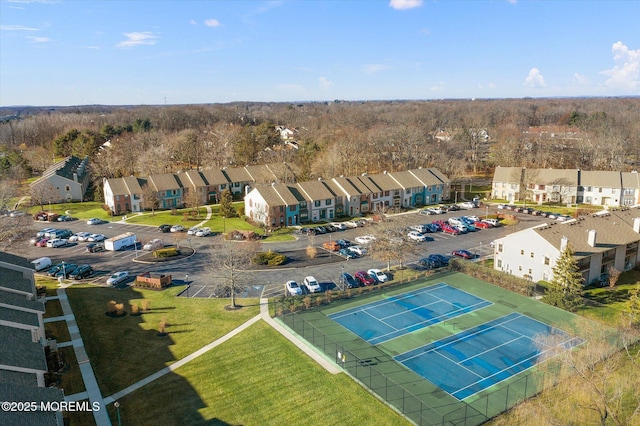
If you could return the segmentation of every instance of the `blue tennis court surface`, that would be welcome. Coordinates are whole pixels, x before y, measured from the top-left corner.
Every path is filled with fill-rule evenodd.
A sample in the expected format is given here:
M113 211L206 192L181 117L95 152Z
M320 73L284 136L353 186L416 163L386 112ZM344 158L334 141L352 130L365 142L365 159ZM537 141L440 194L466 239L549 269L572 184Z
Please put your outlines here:
M396 360L452 395L461 400L500 382L535 365L542 354L559 346L568 349L581 344L583 340L568 334L563 331L518 313L513 313L395 357ZM541 346L538 336L554 335L553 346Z
M406 293L383 300L331 314L329 317L365 340L372 344L378 344L405 334L454 317L491 305L488 301L443 283L439 283L416 291Z

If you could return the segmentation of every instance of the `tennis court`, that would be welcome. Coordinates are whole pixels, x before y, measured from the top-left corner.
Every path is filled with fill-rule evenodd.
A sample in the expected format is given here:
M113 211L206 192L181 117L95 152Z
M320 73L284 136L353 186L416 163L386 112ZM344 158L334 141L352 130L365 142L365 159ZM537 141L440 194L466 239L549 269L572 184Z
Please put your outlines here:
M584 341L563 331L518 313L507 315L394 357L396 360L460 400L475 394L534 366L543 355L559 346L566 349L579 345ZM540 336L553 336L553 346L542 344Z
M443 283L439 283L418 290L405 293L361 306L330 314L329 317L371 344L375 345L426 327L473 311L491 305L489 301Z

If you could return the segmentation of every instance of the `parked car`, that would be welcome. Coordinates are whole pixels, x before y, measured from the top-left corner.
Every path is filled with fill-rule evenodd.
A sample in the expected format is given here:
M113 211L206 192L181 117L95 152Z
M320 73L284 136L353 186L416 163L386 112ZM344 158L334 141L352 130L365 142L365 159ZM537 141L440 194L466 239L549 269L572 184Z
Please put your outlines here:
M87 240L92 234L88 232L80 232L74 235L76 235L76 240L80 242L86 242Z
M97 218L92 218L86 221L87 225L98 225L106 222L101 219Z
M367 273L367 272L363 270L361 271L357 271L354 275L355 279L363 286L370 286L376 284L376 280Z
M367 249L363 247L356 245L357 246L352 246L348 247L348 250L355 253L359 256L365 256L363 255L367 254Z
M307 289L310 293L315 293L323 291L318 281L312 276L307 276L306 278L305 276L303 283Z
M338 251L338 253L342 256L343 256L348 259L357 258L358 256L355 252L351 251L347 248L343 248Z
M442 266L439 260L435 259L430 256L428 256L428 257L420 259L418 263L422 268L427 269L435 269Z
M86 241L91 242L100 242L105 240L106 238L106 236L102 234L92 234L87 237Z
M56 248L58 248L64 246L69 242L65 239L54 238L47 241L47 247Z
M331 241L327 242L324 242L322 245L323 248L327 250L333 251L337 251L341 249L341 246L335 241Z
M141 248L146 251L151 251L156 250L163 247L164 245L162 240L160 239L153 239L146 244Z
M52 231L56 229L54 228L44 228L36 233L36 237L46 237L46 235L47 233Z
M339 230L344 230L346 229L346 225L344 223L336 222L332 222L331 225Z
M453 227L450 225L447 224L442 227L442 231L445 233L447 233L453 235L458 235L461 233L458 229Z
M447 266L449 263L449 256L448 256L441 254L436 253L432 254L428 257L433 257L438 259L441 263L443 266Z
M37 246L38 242L45 238L46 237L40 236L42 237L34 237L30 239L29 244L33 246Z
M572 217L567 215L560 215L555 219L558 221L562 222L567 221L572 219Z
M389 277L383 272L379 269L369 269L367 272L370 276L374 278L377 282L382 283L388 281Z
M181 225L174 225L170 228L170 232L174 233L177 232L184 232L185 230L185 228Z
M483 221L490 224L495 227L499 226L500 223L498 219L484 219Z
M68 215L62 215L57 218L58 223L59 222L61 222L74 221L78 219L73 217L72 217Z
M163 224L159 226L158 229L161 232L166 233L170 232L172 225L167 224Z
M108 278L106 283L109 285L117 285L123 282L127 279L129 275L127 271L121 271L115 273Z
M342 283L345 288L356 288L360 286L357 280L350 274L346 272L345 272L341 274L340 282Z
M454 250L452 253L452 255L458 257L466 259L472 259L476 256L474 254L467 250Z
M419 232L415 231L409 231L411 232L407 233L407 237L411 240L418 242L423 242L427 240L427 237Z
M191 227L191 228L187 230L187 234L190 235L194 235L201 229L198 227Z
M348 240L344 239L340 239L335 241L340 245L341 248L346 248L350 246L351 246L351 242Z
M65 263L58 271L55 275L55 277L62 277L67 278L77 269L78 265L74 264L67 264Z
M436 214L432 209L428 208L427 209L423 209L419 211L421 214L430 215L434 215Z
M427 226L423 224L418 224L420 225L413 225L409 227L410 229L419 233L424 233L428 232L428 230Z
M372 235L366 235L362 236L359 236L355 238L355 241L359 244L368 244L372 242L376 239L376 237Z
M86 264L82 265L81 265L72 272L69 276L69 278L76 280L85 278L92 274L93 273L93 269L90 265Z
M51 277L53 277L62 269L63 263L59 263L59 264L53 266L49 268L46 272L47 275Z
M104 250L104 245L103 243L93 242L95 243L91 243L86 246L86 251L92 253L99 252Z
M292 296L295 296L303 294L301 287L300 287L296 281L290 280L291 281L287 281L285 285L287 293Z
M196 232L195 236L198 237L205 237L211 235L211 230L209 227L205 227Z
M356 228L359 226L357 222L352 220L348 221L343 222L343 224L348 228Z
M36 244L35 243L36 247L47 247L47 243L49 240L49 238L45 238L47 237L40 239Z

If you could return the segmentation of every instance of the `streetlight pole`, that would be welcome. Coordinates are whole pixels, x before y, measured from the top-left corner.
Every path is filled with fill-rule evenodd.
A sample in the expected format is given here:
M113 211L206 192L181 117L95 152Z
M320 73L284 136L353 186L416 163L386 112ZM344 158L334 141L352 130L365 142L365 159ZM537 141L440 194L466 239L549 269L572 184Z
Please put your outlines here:
M490 206L486 205L486 212L485 219L488 219L489 207Z
M120 405L118 401L115 401L114 404L113 404L116 409L117 415L118 426L121 426L120 410L119 409Z
M344 272L344 266L341 266L341 273L340 280L338 281L342 280ZM343 281L343 284L346 288L346 285ZM345 287L343 290L346 289Z

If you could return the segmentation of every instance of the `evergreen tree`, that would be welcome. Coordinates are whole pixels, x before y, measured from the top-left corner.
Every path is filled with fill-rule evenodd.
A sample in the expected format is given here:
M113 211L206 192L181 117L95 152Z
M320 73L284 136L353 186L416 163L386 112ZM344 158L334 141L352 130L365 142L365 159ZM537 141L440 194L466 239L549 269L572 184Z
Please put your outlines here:
M636 288L636 289L631 290L629 299L628 304L628 313L630 322L633 327L640 327L640 289Z
M234 209L232 204L233 198L231 191L228 189L223 191L221 195L220 208L220 213L223 217L228 218L236 217L237 213Z
M583 305L583 300L582 296L583 290L583 279L582 275L579 271L578 263L573 256L574 252L569 244L560 255L553 269L553 277L548 286L547 292L543 300L549 304L568 311L574 312Z

